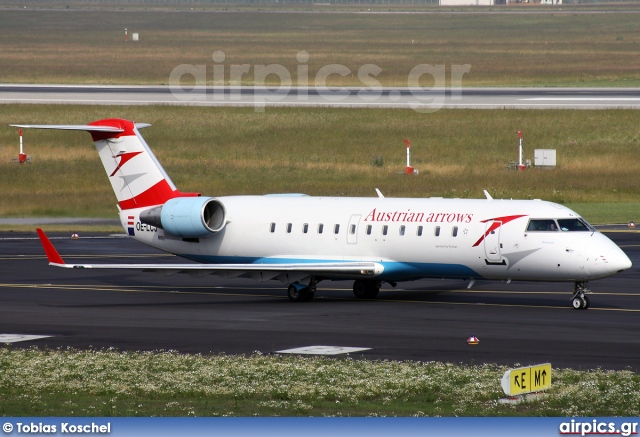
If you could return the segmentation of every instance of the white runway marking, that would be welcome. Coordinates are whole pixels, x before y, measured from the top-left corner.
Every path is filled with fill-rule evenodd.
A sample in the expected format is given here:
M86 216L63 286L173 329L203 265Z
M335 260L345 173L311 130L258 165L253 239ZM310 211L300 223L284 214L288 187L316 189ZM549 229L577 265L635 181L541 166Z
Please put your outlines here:
M519 100L530 101L640 101L640 98L635 98L629 97L630 98L621 97L565 97L537 97L535 98L524 98Z
M334 355L345 354L362 351L369 350L372 348L350 347L328 346L309 346L305 347L276 351L276 353L305 354L310 355Z
M28 341L51 337L53 336L48 335L35 335L13 334L0 334L0 344L8 343L12 343L24 341Z

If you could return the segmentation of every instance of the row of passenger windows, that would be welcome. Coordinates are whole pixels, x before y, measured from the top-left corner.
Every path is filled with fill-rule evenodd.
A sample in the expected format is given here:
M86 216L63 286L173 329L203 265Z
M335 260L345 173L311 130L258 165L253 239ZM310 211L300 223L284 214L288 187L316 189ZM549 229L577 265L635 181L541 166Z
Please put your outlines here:
M389 226L384 224L381 228L381 235L385 236L389 234ZM354 235L356 232L357 228L356 224L350 224L348 230L349 234ZM403 236L406 234L407 230L405 225L401 225L398 229L399 236ZM424 226L417 226L416 231L415 230L417 236L422 236L424 231ZM441 232L441 227L436 225L433 229L434 236L440 236ZM316 232L319 234L323 234L324 230L324 224L317 224ZM302 232L306 235L309 231L309 224L305 222L302 226ZM285 227L287 233L292 233L293 229L293 223L287 223ZM366 225L366 235L372 235L373 231L373 225ZM340 224L335 224L333 227L333 233L337 235L340 233ZM269 229L270 233L275 233L276 229L276 222L271 222ZM451 235L456 238L458 234L458 227L454 226L451 230Z
M590 231L592 232L596 230L588 223L582 219L531 219L528 224L526 231ZM389 235L389 225L382 225L380 232L383 236ZM349 224L348 233L352 235L356 234L357 224ZM406 233L407 229L405 225L400 225L398 229L398 234L403 237ZM415 235L422 236L425 229L420 225L415 228ZM441 235L441 227L436 225L433 229L433 235L437 237ZM324 233L324 224L321 223L317 225L316 231L319 235ZM309 233L310 226L307 222L302 225L302 232L305 234ZM340 232L341 225L336 223L333 227L333 234L338 235ZM365 231L367 235L373 235L373 225L368 224ZM293 233L293 223L287 223L285 227L287 233ZM457 237L458 233L458 227L454 225L451 229L451 236ZM271 233L275 233L276 229L276 223L272 222L269 229Z

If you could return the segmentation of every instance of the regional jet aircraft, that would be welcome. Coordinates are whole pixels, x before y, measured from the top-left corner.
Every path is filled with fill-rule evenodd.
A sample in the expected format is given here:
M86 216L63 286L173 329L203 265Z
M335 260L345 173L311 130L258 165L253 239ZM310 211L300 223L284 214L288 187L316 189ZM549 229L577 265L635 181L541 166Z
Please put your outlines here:
M226 278L249 277L260 281L278 280L287 285L291 301L308 301L313 298L318 282L325 280L353 280L353 292L357 298L375 298L383 282L391 284L423 278L452 278L469 280L469 287L477 280L565 281L575 284L571 305L577 309L589 308L588 281L614 275L631 267L631 261L620 248L573 211L561 205L541 200L496 200L485 191L485 199L385 198L378 190L378 196L369 198L315 197L298 194L210 197L178 191L138 131L147 125L121 119L105 119L82 125L22 125L17 127L87 131L92 136L117 199L121 224L129 236L143 243L197 262L193 264L66 264L40 229L39 234L51 265L67 268L136 269L167 274L187 273L197 277L211 274Z

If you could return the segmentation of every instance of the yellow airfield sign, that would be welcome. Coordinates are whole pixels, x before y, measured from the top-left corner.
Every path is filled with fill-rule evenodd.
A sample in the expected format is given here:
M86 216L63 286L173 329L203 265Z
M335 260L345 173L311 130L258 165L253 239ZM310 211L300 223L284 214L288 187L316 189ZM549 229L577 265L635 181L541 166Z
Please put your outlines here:
M551 388L551 363L537 365L507 370L503 376L501 381L501 385L505 393L509 396L513 396L545 390Z

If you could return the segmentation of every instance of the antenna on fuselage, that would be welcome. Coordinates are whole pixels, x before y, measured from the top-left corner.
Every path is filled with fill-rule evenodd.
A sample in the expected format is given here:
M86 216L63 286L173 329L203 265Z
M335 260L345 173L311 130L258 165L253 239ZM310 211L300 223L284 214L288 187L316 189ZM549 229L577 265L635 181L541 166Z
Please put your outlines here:
M483 192L487 200L493 200L492 196L486 191L488 190L483 190Z

